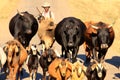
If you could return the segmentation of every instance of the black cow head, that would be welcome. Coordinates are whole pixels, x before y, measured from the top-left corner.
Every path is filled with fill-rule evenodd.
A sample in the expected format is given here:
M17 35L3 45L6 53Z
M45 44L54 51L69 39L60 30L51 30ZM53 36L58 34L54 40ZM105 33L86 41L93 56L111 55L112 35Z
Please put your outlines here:
M21 22L21 24L18 24L22 26L23 27L21 27L23 31L24 29L24 33L27 34L31 34L32 32L31 27L33 24L32 25L33 22L30 18L31 14L30 16L28 12L20 12L22 13L17 13L19 14L19 18Z
M98 46L102 49L105 49L109 47L108 45L110 41L109 39L110 39L109 29L107 28L102 28L104 29L99 29L98 32L98 36L97 41L98 39L98 44L101 44Z
M66 36L67 46L67 47L71 48L74 47L75 43L77 39L76 34L77 36L79 32L78 28L79 29L78 25L73 23L74 22L72 22L68 24L67 23L66 28L64 32Z
M95 30L96 28L96 33L93 34L96 36L97 36L97 42L100 49L107 49L109 47L110 39L110 34L112 26L113 25L108 25L110 26L106 27L107 25L106 24L102 23L101 22L102 26L101 25L97 26L92 26ZM104 24L104 26L102 25ZM99 23L98 22L98 24L99 24Z

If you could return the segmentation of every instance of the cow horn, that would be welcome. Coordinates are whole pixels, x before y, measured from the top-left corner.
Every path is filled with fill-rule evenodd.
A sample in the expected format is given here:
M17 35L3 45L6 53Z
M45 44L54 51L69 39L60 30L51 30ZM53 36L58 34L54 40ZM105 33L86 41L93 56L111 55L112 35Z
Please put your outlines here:
M110 28L114 25L116 21L115 21L110 25L107 27Z
M112 24L107 27L110 28L114 25Z
M100 29L96 26L92 25L90 26L95 29Z
M23 14L18 10L17 9L18 14L22 16L25 15Z

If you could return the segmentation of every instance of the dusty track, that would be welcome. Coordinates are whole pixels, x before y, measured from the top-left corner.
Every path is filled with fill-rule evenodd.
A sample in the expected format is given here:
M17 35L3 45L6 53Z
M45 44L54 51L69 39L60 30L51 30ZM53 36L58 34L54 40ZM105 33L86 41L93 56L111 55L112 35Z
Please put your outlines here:
M110 23L114 21L112 20L116 20L116 22L114 26L113 25L115 32L116 35L115 40L113 44L107 53L106 58L106 62L105 62L107 70L107 75L105 79L106 80L120 80L120 68L119 70L120 64L120 46L119 48L120 42L120 38L118 34L120 33L120 29L119 27L120 21L118 13L120 12L119 8L120 6L120 5L116 3L120 3L120 1L119 0L113 1L115 0L111 0L111 2L110 2L107 0L102 2L101 0L95 0L95 2L91 2L94 0L89 1L91 0L82 1L76 0L76 2L73 0L36 0L0 0L0 2L4 2L2 3L0 3L0 44L1 46L6 42L9 40L13 39L14 38L10 35L8 27L10 19L17 13L17 9L20 11L27 11L34 15L36 18L39 13L36 9L37 6L41 11L43 10L41 7L42 3L45 1L46 1L50 2L52 6L51 9L55 14L56 19L56 23L57 23L62 19L65 17L70 16L74 16L79 18L84 21L92 20L97 21L101 20ZM24 75L22 78L22 80L29 80L28 76L28 70L25 64L24 67ZM78 57L84 60L85 60L84 50L83 47L80 47L79 53ZM32 40L31 43L37 44L39 43L39 39L37 35L35 35ZM61 53L61 48L56 42L54 45L54 48L58 50L59 53ZM38 76L37 80L38 80L41 78L41 74L42 72L40 67L39 67L37 76ZM1 77L1 74L0 76L0 80L4 80L3 78L4 76ZM99 10L96 9L96 7L98 4ZM113 11L110 12L110 9L115 11L111 12ZM105 11L109 11L108 12L104 13ZM105 15L108 14L110 15ZM109 21L108 19L109 17Z

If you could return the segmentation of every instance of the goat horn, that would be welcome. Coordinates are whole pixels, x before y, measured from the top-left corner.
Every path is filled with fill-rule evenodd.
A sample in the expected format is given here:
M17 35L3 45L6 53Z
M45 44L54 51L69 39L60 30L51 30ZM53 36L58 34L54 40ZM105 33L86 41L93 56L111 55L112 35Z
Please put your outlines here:
M112 24L107 27L110 28L114 25Z
M90 26L95 29L100 29L96 26L92 25Z

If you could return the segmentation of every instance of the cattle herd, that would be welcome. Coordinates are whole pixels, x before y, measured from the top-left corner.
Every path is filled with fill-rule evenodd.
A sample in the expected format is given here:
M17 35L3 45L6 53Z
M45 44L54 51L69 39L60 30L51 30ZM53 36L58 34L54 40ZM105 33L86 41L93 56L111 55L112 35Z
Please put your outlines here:
M38 66L39 64L42 69L42 80L82 80L86 77L87 80L104 80L107 73L106 72L106 68L104 64L105 56L109 47L111 46L114 40L114 31L112 27L113 24L108 24L101 21L99 22L95 22L91 21L87 22L83 22L79 19L74 17L66 17L56 24L54 22L52 19L45 19L44 16L40 15L38 20L31 14L26 11L27 12L21 12L17 11L19 12L10 20L9 26L9 30L14 39L7 42L2 46L0 48L0 67L1 71L0 73L3 71L6 75L5 79L10 80L21 80L20 75L22 76L23 75L22 66L23 64L27 65L29 72L29 79L32 80L36 80L37 75L38 71ZM78 52L79 48L82 44L83 45L85 49L86 60L85 61L81 61L81 59L77 57ZM38 34L39 40L40 38L40 44L38 45L42 45L42 49L39 51L36 46L37 44L30 44L31 39L32 39L35 34ZM62 54L61 56L58 56L56 52L52 47L55 41L61 46L61 50ZM46 73L48 73L48 77L47 78ZM87 66L83 64L88 64Z

